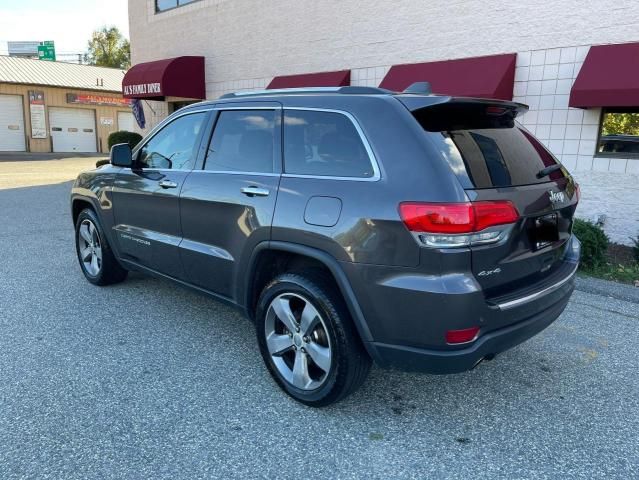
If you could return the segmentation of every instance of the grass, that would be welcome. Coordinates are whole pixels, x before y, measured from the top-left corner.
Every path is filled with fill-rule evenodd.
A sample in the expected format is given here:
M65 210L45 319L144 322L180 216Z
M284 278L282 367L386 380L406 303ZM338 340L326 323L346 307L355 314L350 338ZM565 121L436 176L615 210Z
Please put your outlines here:
M595 267L580 267L580 272L585 275L632 285L635 281L639 281L639 263L627 263L627 264L607 262Z

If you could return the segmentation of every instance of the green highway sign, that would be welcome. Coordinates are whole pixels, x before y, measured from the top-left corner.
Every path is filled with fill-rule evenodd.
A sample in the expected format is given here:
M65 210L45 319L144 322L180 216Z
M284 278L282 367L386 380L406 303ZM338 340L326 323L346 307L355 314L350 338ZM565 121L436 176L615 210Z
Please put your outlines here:
M38 47L38 57L40 60L51 61L56 61L55 46L53 41L43 41Z

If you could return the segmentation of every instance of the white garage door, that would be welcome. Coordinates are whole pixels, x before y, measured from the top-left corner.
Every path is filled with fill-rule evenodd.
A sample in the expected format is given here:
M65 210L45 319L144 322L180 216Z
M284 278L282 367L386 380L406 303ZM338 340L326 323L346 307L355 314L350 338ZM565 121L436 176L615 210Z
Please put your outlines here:
M118 112L117 116L118 118L118 131L124 131L135 132L135 122L133 114L129 112Z
M0 95L0 151L26 151L25 136L25 132L22 97L10 95Z
M96 139L96 135L95 114L93 110L88 110L68 108L49 108L49 121L54 152L83 152L87 153L97 152Z

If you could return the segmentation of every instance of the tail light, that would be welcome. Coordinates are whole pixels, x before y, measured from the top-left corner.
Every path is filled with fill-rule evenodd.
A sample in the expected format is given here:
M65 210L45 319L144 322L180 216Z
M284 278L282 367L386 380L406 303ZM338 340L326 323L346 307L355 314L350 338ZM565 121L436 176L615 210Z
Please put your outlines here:
M419 240L429 246L440 247L452 247L499 242L508 227L497 227L514 224L519 218L519 213L511 201L483 201L471 203L421 203L409 202L401 203L399 208L401 217L407 228L417 236Z

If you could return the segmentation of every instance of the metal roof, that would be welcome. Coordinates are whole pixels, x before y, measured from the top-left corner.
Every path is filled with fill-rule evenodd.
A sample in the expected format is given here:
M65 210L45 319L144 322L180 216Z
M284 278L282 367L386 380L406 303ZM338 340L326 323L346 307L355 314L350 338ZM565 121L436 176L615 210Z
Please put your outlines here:
M62 87L87 90L114 92L122 93L122 80L125 74L125 70L59 62L54 62L5 56L0 56L0 83L11 83Z

